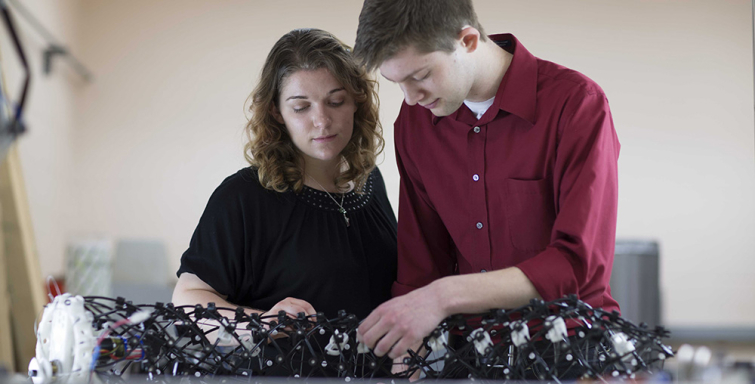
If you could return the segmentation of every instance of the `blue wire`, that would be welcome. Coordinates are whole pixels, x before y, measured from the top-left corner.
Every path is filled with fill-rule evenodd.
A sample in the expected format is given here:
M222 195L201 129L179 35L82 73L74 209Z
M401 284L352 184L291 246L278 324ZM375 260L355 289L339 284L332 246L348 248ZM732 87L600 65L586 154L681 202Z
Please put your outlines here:
M94 371L96 364L97 361L99 357L100 351L100 347L98 344L94 349L93 353L93 357L90 369L90 371Z

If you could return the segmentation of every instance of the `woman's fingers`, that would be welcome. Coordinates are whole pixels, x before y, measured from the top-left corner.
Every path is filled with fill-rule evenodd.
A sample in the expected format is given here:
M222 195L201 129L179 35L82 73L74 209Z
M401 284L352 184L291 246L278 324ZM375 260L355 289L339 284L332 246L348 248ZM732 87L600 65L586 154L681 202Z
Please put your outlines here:
M284 299L279 302L268 311L267 314L277 314L280 310L284 311L292 317L297 317L299 313L304 313L308 316L317 314L315 310L311 304L304 300L289 297Z
M302 310L299 312L303 312L307 315L315 315L316 311L315 310L311 304L304 300L292 298L292 302L293 302Z
M281 311L284 311L290 318L297 318L301 312L308 316L317 314L315 310L311 304L304 300L289 297L280 301L267 312L263 314L267 316L276 315ZM278 334L273 338L286 336L282 334ZM286 327L284 330L291 331L290 327Z

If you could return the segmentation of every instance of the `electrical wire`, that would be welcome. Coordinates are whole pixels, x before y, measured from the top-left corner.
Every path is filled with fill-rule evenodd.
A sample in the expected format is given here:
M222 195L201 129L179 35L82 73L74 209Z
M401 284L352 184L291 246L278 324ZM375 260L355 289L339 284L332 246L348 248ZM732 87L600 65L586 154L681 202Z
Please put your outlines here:
M633 378L637 374L650 374L660 370L665 359L673 356L673 351L661 342L669 334L662 326L652 329L634 324L614 313L592 308L572 296L551 302L533 301L528 305L512 310L497 310L474 316L455 315L446 319L426 338L420 350L411 352L401 373L391 373L393 362L385 356L379 358L356 342L357 317L343 312L329 320L322 314L292 317L284 313L263 315L246 313L241 309L215 307L212 303L207 306L175 306L171 304L135 305L123 299L86 297L84 306L94 314L93 326L101 328L91 370L98 375L117 376L117 364L139 361L140 370L151 375L208 376L226 375L247 377L272 374L293 377L338 377L347 379L408 378L421 371L426 380L449 379L546 380L557 382L583 377L597 380ZM111 349L100 348L108 337L114 340ZM140 313L139 325L130 321ZM439 354L430 354L433 348L443 351Z

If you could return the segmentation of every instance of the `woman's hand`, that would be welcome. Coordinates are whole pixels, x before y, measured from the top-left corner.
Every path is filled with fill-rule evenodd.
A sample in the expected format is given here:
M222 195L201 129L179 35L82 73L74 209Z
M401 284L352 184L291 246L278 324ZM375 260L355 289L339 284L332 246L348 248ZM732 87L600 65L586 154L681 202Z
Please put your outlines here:
M290 317L295 318L302 312L306 315L316 315L316 312L312 305L306 301L290 297L287 297L276 304L268 311L262 314L263 316L268 315L277 315L281 311L285 311Z
M303 313L308 316L312 315L316 315L316 312L312 305L306 301L297 298L287 297L276 304L268 311L261 314L263 316L276 315L281 311L285 311L290 318L297 318L299 313ZM274 332L271 336L274 339L288 336L287 334ZM285 327L284 331L292 331L291 327ZM266 319L266 321L270 321L272 319Z

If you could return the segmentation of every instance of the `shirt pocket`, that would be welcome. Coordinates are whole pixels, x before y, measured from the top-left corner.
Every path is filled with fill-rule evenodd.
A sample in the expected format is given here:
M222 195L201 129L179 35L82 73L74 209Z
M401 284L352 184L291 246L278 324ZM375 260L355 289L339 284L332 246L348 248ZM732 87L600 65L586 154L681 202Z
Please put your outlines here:
M532 180L506 179L506 191L504 197L504 208L512 244L515 249L527 251L541 251L549 244L555 216L555 210L552 191L552 184L549 179Z

